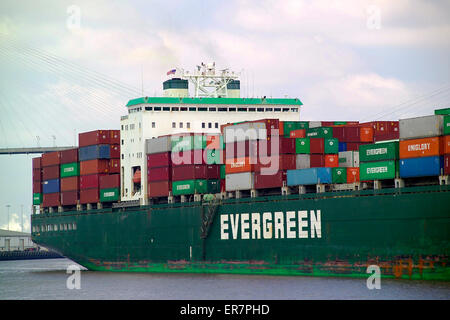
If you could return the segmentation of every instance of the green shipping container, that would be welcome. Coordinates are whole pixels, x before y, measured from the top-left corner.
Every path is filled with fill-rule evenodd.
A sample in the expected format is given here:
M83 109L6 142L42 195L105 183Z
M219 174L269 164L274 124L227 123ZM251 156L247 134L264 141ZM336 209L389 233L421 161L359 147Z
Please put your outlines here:
M336 138L327 138L325 139L324 140L324 153L327 154L338 154L339 150L339 146L338 139Z
M360 162L364 162L386 160L392 160L399 159L399 144L396 140L395 142L377 143L378 144L359 145L359 152Z
M33 205L40 205L42 202L42 194L40 193L34 193L33 196Z
M173 181L172 184L172 191L174 196L181 195L187 195L196 193L201 194L209 193L208 192L208 187L207 180L203 179L196 179L198 180L193 180Z
M345 121L336 121L332 124L337 125L345 125L348 123Z
M332 183L337 183L335 184L343 183L347 183L347 169L345 168L339 168L333 167L332 170Z
M446 115L444 118L444 135L450 135L450 115Z
M207 189L208 193L213 193L211 194L220 193L221 190L220 185L220 180L207 180Z
M362 181L373 180L394 179L398 173L398 160L389 160L388 161L366 162L360 163L360 180Z
M226 167L225 165L221 165L220 170L220 177L221 179L225 179L225 173L226 175L225 167Z
M314 128L310 128L306 130L306 137L315 138L333 138L333 128L331 127L318 127Z
M106 189L101 189L100 192L100 202L107 202L118 201L120 193L119 188L110 188Z
M299 154L309 154L310 152L310 139L308 138L296 138L296 153Z
M220 150L212 149L208 149L207 152L207 158L206 160L207 164L223 164L221 163L220 154L221 154Z
M76 176L79 176L80 172L80 169L79 162L73 162L75 163L61 164L60 169L60 174L61 178Z
M442 109L438 109L434 111L434 114L437 115L450 115L450 108L444 108Z
M172 152L186 151L200 149L206 149L207 140L206 136L198 135L194 135L196 136L186 136L172 137Z
M309 122L305 121L284 121L283 123L283 127L284 137L290 137L290 132L294 130L304 129L308 129L309 127Z

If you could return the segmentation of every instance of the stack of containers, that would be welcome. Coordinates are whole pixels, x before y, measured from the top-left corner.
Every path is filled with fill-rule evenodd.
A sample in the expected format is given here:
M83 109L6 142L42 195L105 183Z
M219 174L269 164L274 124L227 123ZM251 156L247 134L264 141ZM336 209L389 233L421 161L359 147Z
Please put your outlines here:
M108 202L112 202L120 200L120 130L108 130L110 138L109 145L110 152L109 167L109 171L107 175L102 175L99 177L100 201L102 203Z
M348 125L333 127L333 136L339 140L339 151L358 151L360 145L373 143L374 139L373 130L370 125L356 124L346 124Z
M225 191L225 145L223 137L220 133L216 135L206 135L206 163L209 165L219 165L220 177L220 191L223 192Z
M450 115L446 115L445 117L444 115L444 127L443 131L444 135L443 141L444 141L443 145L444 155L444 174L446 175L450 175Z
M273 137L279 138L280 123L278 119L264 119L262 120L250 121L237 124L229 124L220 126L224 137L225 147L225 185L226 191L233 191L250 190L255 189L255 165L260 157L272 156L271 143ZM275 184L284 181L283 173L277 170L276 175ZM286 143L286 148L289 148L289 143L292 143L291 148L292 153L294 146L293 142L281 142L292 139L280 139L279 147L283 148L282 144ZM266 178L260 178L258 186L266 185ZM279 150L273 150L275 154L279 154ZM279 158L273 161L284 161ZM268 164L260 162L263 166ZM257 167L260 171L262 166ZM285 165L281 163L281 168Z
M64 206L77 205L79 200L79 185L80 165L78 161L78 155L79 151L77 147L74 149L65 150L60 152L61 155L60 160L60 174L61 180L60 184L61 194L61 204Z
M32 167L33 189L33 205L41 205L43 197L42 196L42 178L41 161L41 157L37 157L32 159Z
M171 136L163 136L156 138L147 140L146 144L148 187L148 198L168 197L172 189L172 183L171 179L172 173L172 164L171 151L172 147Z
M440 115L427 116L400 120L400 141L399 145L400 165L400 178L408 178L432 176L438 176L443 173L445 148L444 127L444 116Z
M339 143L338 139L333 137L333 127L316 127L314 128L309 128L306 132L306 138L309 138L310 160L310 168L319 167L338 167L338 153ZM303 142L300 140L300 144Z
M373 141L375 142L391 140L395 140L399 139L399 121L375 121L359 124L362 126L367 127L371 127L373 130Z
M120 183L119 179L114 178L105 185L100 186L100 177L110 174L110 164L112 159L120 159L120 132L117 130L97 130L79 134L79 150L80 172L80 204L86 204L99 203L102 199L108 201L115 201L111 199L118 199ZM110 189L115 189L113 196ZM108 195L100 196L101 192Z
M54 152L46 153L42 155L41 163L42 169L42 186L43 196L42 207L56 207L61 205L60 196L60 151Z
M206 146L207 136L202 134L187 133L185 134L172 135L171 139L172 145L171 151L172 155L172 193L174 196L195 194L216 193L220 192L220 164L207 164L207 150Z
M396 141L392 142L388 142L373 144L361 145L359 150L360 172L359 171L361 181L381 180L388 179L395 179L398 175L399 144L399 143Z

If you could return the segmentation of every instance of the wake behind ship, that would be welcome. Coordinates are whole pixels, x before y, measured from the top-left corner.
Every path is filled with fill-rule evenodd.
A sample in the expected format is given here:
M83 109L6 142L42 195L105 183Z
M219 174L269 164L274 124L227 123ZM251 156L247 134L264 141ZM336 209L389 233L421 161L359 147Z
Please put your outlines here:
M173 77L163 83L164 97L143 97L128 101L128 115L121 117L120 130L98 130L79 134L79 148L45 154L33 160L33 194L32 241L56 251L91 270L162 272L222 273L367 277L367 266L378 265L383 277L414 279L449 280L450 185L450 109L436 110L434 115L397 121L350 122L300 121L301 100L297 99L241 98L238 75L227 70L216 72L215 64L202 64L193 74L178 68L167 73ZM194 96L189 98L189 82L194 85Z

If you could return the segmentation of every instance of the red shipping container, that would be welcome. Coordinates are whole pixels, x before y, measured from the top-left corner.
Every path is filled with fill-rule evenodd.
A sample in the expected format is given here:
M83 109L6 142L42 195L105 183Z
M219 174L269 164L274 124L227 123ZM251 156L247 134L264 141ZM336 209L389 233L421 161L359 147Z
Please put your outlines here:
M148 185L148 196L151 197L164 197L169 196L169 193L172 189L172 185L171 181L160 181L158 182L149 182Z
M35 157L37 158L32 158L32 166L33 170L38 169L42 168L41 167L41 157Z
M444 173L445 175L449 175L450 173L450 154L448 154L444 156Z
M344 140L338 140L341 142L347 142L347 146L349 142L352 143L356 143L360 142L360 127L358 126L348 126L344 127Z
M65 164L69 163L78 162L78 155L79 149L77 148L73 148L75 149L71 149L60 151L61 155L60 158L60 162L61 164Z
M325 156L325 167L338 167L339 165L339 159L337 154L328 154L326 155Z
M60 181L60 190L65 192L66 191L72 191L79 190L79 180L80 180L78 176L73 176L75 177L71 177L61 178Z
M120 159L120 145L116 144L111 144L110 147L110 159Z
M294 139L282 137L279 138L280 144L279 154L295 154L296 152L295 139Z
M79 198L79 191L77 190L73 190L75 191L69 191L61 192L61 204L64 206L73 205L77 205Z
M160 167L156 168L152 168L148 169L148 181L152 182L159 181L170 181L172 178L172 168L170 167Z
M100 182L99 184L100 178L100 177L104 175L105 174L90 174L92 175L88 175L80 176L80 190L87 189L96 188L100 188Z
M279 119L263 119L261 120L250 121L248 122L257 123L264 123L265 127L267 131L267 136L275 135L279 135ZM256 129L258 129L258 126L255 126Z
M310 138L310 153L313 154L324 154L324 139L322 138Z
M58 179L60 176L60 166L58 165L54 166L42 167L42 178L43 180L47 180Z
M94 203L98 203L100 200L99 193L99 189L97 188L93 188L91 189L84 189L80 190L80 202L81 204Z
M338 139L339 142L342 142L346 141L345 138L345 127L333 127L333 137Z
M147 155L147 167L149 168L166 167L171 166L172 162L171 156L171 152L163 152L165 153L161 153L151 154Z
M120 159L110 159L109 168L109 173L112 174L116 173L120 173Z
M311 154L310 157L310 166L311 168L316 167L324 167L325 165L325 158L323 154Z
M40 169L33 169L33 182L41 182L43 180L42 177L42 170Z
M172 180L175 181L185 180L198 179L207 179L207 166L205 165L185 165L181 166L176 166L172 167Z
M34 181L33 184L33 193L42 193L42 185L41 181Z
M220 179L220 165L207 165L206 168L207 179Z
M195 150L184 151L176 152L172 152L171 157L172 165L175 166L191 165L196 164L206 164L207 156L207 150L197 149Z
M373 142L374 136L373 132L374 132L372 128L370 127L360 127L360 141L363 142Z
M110 144L120 144L120 130L109 130L110 132Z
M334 121L322 121L321 124L322 127L330 127L334 125Z
M259 173L255 173L254 179L254 183L255 189L262 189L273 188L282 187L284 182L286 181L286 172L284 171L279 171L275 174L267 175Z
M247 141L228 143L225 144L225 158L227 159L238 158L248 157L252 156L253 157L257 157L258 153L258 145L257 141L253 141L245 140Z
M367 144L369 143L349 143L348 141L347 146L347 151L359 151L359 146L362 145Z
M100 189L119 188L120 186L120 175L118 174L111 174L109 175L104 175L100 176L99 185Z
M93 159L95 160L81 161L80 164L80 175L100 174L101 173L109 173L109 170L110 160L104 159Z
M359 168L357 167L350 167L348 168L347 169L347 183L352 183L361 181L359 179Z
M110 144L111 139L111 135L110 130L97 130L88 132L80 133L79 136L79 147L83 147L92 145L105 144Z
M399 138L399 131L395 131L397 132L391 132L384 134L374 133L374 141L376 142L381 141L394 140L398 140Z
M56 152L44 153L42 156L41 162L41 166L44 167L56 165L59 165L60 163L60 152L58 151Z
M296 154L281 154L281 155L259 158L257 163L254 167L255 172L260 172L262 168L266 168L266 170L284 171L285 170L296 170Z
M43 198L42 207L53 207L60 206L61 204L60 198L60 194L59 192L57 193L53 193L43 194Z
M304 129L296 129L298 130L294 130L290 131L290 138L305 138L306 136L306 130Z

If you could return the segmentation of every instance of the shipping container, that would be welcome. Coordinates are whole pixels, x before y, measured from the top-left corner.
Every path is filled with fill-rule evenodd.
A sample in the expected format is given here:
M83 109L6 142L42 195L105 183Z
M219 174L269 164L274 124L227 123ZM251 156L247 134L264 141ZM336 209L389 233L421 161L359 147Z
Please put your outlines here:
M328 154L324 156L324 161L325 167L338 167L339 165L339 159L338 154Z
M207 135L206 138L206 149L217 150L222 150L224 147L224 140L222 135Z
M450 135L447 135L442 137L442 154L450 154Z
M171 136L163 136L158 138L148 139L146 141L146 154L163 153L170 152L172 149L172 145Z
M310 154L310 168L320 167L324 167L325 165L325 156L321 154Z
M91 189L95 188L99 189L100 187L100 177L104 175L105 174L90 174L92 175L88 175L80 176L80 190L87 189Z
M80 188L79 182L79 178L78 176L75 176L71 177L61 178L60 183L60 191L62 192L79 190Z
M34 181L33 183L32 192L35 193L42 193L42 182L40 181Z
M165 152L161 153L157 153L149 154L147 156L147 168L167 167L172 165L171 152Z
M450 115L446 115L447 116L444 116L443 125L444 129L443 127L443 134L446 135L450 135Z
M398 161L394 160L385 160L387 161L364 162L360 162L360 180L363 181L375 180L392 179L396 178L398 174ZM361 154L360 159L361 161Z
M33 182L41 182L43 180L42 177L42 169L33 169L32 176L33 174Z
M373 132L373 128L369 127L360 127L360 142L373 142L374 138Z
M42 202L42 193L33 193L33 205L40 205Z
M79 136L79 148L94 145L106 144L110 144L111 140L111 134L110 130L97 130L88 132L80 133Z
M110 161L108 160L99 160L98 159L94 160L84 161L80 162L80 175L100 174L101 173L109 173L109 167Z
M322 127L322 122L320 121L309 121L309 127L307 128L315 128ZM307 129L306 127L305 129Z
M35 157L37 158L32 158L32 166L33 170L37 169L41 169L41 157Z
M217 165L185 165L183 166L176 166L172 167L172 180L175 181L185 180L204 179L219 179L220 175L220 167Z
M58 192L54 192L56 193L49 193L45 194L44 192L43 196L42 207L52 207L61 206L60 193Z
M209 164L223 164L224 162L224 152L223 150L215 149L208 149L207 152L207 156L206 163Z
M110 132L110 144L120 144L120 130L109 130Z
M296 165L295 169L301 169L310 168L310 154L297 154L296 157Z
M55 193L59 193L60 191L60 179L53 179L51 180L43 181L42 185L42 189L44 194Z
M265 173L271 172L275 172L280 170L283 171L291 169L296 169L296 154L280 154L280 155L265 157L259 157L258 162L254 166L254 172L260 172L264 169Z
M400 165L399 169L401 178L421 177L428 176L438 176L443 172L444 162L444 158L440 156L433 156L429 157L424 157L414 158L400 159Z
M358 167L352 167L354 168L349 167L348 169L347 167L347 183L356 183L360 181L360 177L359 172L360 168Z
M110 145L106 145L104 144L102 145L93 145L79 148L79 158L80 162L83 161L87 161L97 159L110 159Z
M410 139L430 137L440 136L443 135L443 124L444 116L440 115L432 115L430 116L426 116L414 118L406 119L401 119L399 122L400 135L400 139Z
M407 140L403 140L399 142L399 156L401 159L423 157L438 156L443 153L442 139L439 137L434 137L430 138L415 139Z
M203 194L208 193L208 187L207 180L203 179L197 179L195 180L191 180L173 181L172 184L172 192L174 196L183 195L195 194L195 193L199 194Z
M226 174L225 183L226 187L226 191L234 191L249 190L254 189L254 173L252 172L242 172L240 173Z
M342 141L344 141L348 143L356 143L361 142L361 140L360 135L361 131L359 126L347 126L343 128L343 137ZM334 128L333 131L334 133Z
M73 205L77 205L80 198L78 190L74 190L72 191L67 191L61 192L61 205L66 206Z
M42 170L42 179L45 180L57 179L60 178L60 167L59 165L55 165L53 166L43 167Z
M78 156L79 152L78 148L73 148L75 149L71 149L60 151L60 164L64 164L77 162L79 161Z
M256 158L258 155L258 145L257 141L250 141L246 140L248 141L243 141L231 143L226 143L225 146L225 158L227 159L247 157L251 157Z
M320 168L314 168L291 170L287 170L287 186L307 185L324 184L328 184L332 182L331 168L318 167Z
M324 153L327 154L337 154L339 151L339 146L338 139L334 138L327 138L325 139L324 140Z
M120 198L120 189L118 188L108 188L104 189L100 189L100 202L111 202L118 201Z
M214 194L219 193L221 192L221 188L220 181L219 179L211 179L207 180L207 192L210 193Z
M449 175L450 173L450 154L446 154L444 157L444 175Z
M220 166L220 179L223 179L224 181L226 173L226 168L225 164L221 165Z
M268 133L266 128L261 128L260 124L257 128L253 123L249 122L245 122L247 123L242 123L237 125L227 126L224 128L223 133L225 143L232 143L241 141L252 140L250 141L259 140L265 140L270 134Z
M284 182L286 182L286 171L279 171L274 174L268 175L261 173L255 173L254 178L254 188L257 189L265 189L272 188L283 187Z
M100 176L99 183L99 188L101 189L105 189L120 188L120 175L118 174L111 174L107 175L104 175Z
M83 204L90 204L99 203L100 199L99 194L99 189L97 188L93 188L91 189L84 189L80 190L80 203Z
M245 158L226 159L226 174L248 172L254 171L254 159L252 159L248 157L243 157Z
M207 151L209 150L203 149L194 149L196 150L179 151L175 151L171 153L171 161L173 166L180 165L206 164L207 160Z
M165 197L169 196L170 191L172 191L172 182L170 181L160 181L156 182L149 182L148 185L148 195L150 198L157 197Z
M74 163L69 163L61 164L60 169L60 174L61 178L77 176L79 176L80 172L80 169L79 162L72 162Z
M339 167L343 167L347 168L352 167L359 167L359 152L357 151L343 151L345 152L340 152L338 153L339 163Z
M306 136L306 130L304 129L297 129L299 130L294 130L290 131L289 139L290 138L305 138Z
M339 140L340 141L348 141L346 140L345 139L345 127L334 127L333 130L333 137Z
M109 166L109 173L112 174L116 173L120 173L120 159L110 159Z
M389 142L372 144L362 145L359 148L359 161L362 162L399 159L399 143L395 141L396 142Z
M172 147L171 151L174 152L185 151L206 149L206 136L205 136L201 134L194 134L196 135L180 136L172 136L171 140L172 142Z
M450 115L450 108L440 108L442 109L438 109L434 110L434 114L437 115Z
M313 154L324 154L324 139L322 138L310 138L310 153Z
M109 146L110 150L110 154L109 158L112 159L120 159L120 145L116 144L112 144L110 145Z
M44 167L58 165L60 164L60 152L58 151L55 152L45 153L42 155L41 162L41 167Z
M342 184L347 183L347 172L346 168L338 167L333 167L332 170L332 183L338 184Z
M301 130L305 130L305 135L306 133L306 129L310 128L309 127L309 123L306 121L284 121L282 127L280 123L280 128L283 127L282 134L280 131L280 135L283 135L285 137L291 137L291 132L294 131Z
M163 181L168 181L172 180L172 170L177 167L155 167L157 168L152 168L148 169L148 181L150 182ZM178 169L174 169L183 171L185 166L179 166ZM178 180L182 180L184 179L180 179Z
M310 126L310 128L306 130L306 137L313 138L333 138L333 128L331 127L325 127L311 128Z

